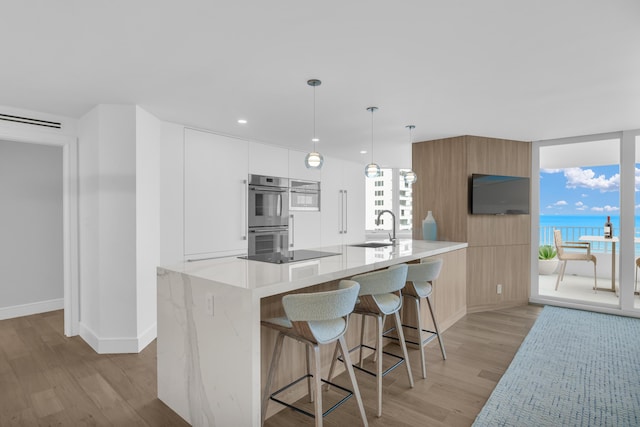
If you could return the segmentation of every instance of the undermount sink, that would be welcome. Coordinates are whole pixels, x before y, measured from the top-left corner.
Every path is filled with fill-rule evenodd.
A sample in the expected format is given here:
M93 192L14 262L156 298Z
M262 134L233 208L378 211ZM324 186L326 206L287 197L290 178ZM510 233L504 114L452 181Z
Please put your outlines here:
M354 244L348 245L354 247L374 248L378 248L383 247L390 246L393 244L390 242L364 242L366 243Z

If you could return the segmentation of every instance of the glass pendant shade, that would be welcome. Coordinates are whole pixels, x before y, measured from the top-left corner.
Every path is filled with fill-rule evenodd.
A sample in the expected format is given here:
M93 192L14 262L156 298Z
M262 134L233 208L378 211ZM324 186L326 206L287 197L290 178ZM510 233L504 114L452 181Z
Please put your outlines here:
M310 86L314 88L313 95L313 136L312 140L314 144L313 145L313 151L307 154L305 158L305 164L306 168L311 169L321 169L323 164L324 158L320 153L316 151L316 147L315 143L319 140L316 137L316 111L315 88L320 85L321 85L321 81L317 79L311 79L306 82Z
M375 163L371 163L365 166L365 176L368 178L375 178L380 176L381 172L379 165Z
M409 172L404 173L404 178L405 182L407 185L411 185L417 181L417 174L412 170L407 171ZM412 131L415 127L415 125L406 125L408 126L404 126L409 129L409 143L411 146L412 142Z
M404 179L406 183L406 184L410 185L416 182L417 180L417 175L414 171L410 170L404 174Z
M309 153L308 153L305 158L305 164L306 168L311 169L319 169L322 167L324 159L322 155L318 152L314 151Z
M364 171L367 178L375 178L381 176L381 170L378 164L374 163L373 153L374 131L373 133L374 128L373 123L373 113L379 108L375 107L368 107L367 111L371 112L371 163L367 164Z

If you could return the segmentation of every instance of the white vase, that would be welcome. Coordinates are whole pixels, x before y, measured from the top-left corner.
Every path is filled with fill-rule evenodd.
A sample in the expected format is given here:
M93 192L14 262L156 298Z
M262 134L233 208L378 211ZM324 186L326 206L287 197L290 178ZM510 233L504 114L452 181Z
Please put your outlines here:
M434 241L437 240L437 224L432 214L432 211L428 211L427 217L423 220L422 225L423 236L423 240L430 240Z
M539 265L538 271L540 275L549 275L554 273L559 263L559 259L553 258L555 259L543 260L538 259Z

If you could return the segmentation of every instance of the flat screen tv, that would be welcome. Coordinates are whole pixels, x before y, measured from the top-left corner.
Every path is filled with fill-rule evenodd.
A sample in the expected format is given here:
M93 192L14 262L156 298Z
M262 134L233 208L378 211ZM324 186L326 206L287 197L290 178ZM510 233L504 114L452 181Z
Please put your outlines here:
M510 215L529 214L529 198L530 190L528 177L524 177L478 174L473 174L471 178L470 206L471 214L504 215Z

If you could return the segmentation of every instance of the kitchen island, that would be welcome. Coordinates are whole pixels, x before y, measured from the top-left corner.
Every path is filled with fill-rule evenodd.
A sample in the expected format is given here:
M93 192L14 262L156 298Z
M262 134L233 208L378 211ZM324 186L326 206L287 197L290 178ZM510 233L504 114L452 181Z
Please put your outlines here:
M183 263L172 267L159 267L157 284L158 302L158 397L188 422L196 426L259 426L262 383L262 366L268 362L273 345L268 342L272 336L261 332L260 321L265 312L272 316L282 294L303 290L318 290L338 280L358 274L429 257L454 257L444 262L457 280L452 293L455 307L445 319L438 318L443 329L466 313L465 287L467 243L413 240L401 240L398 245L379 248L344 246L323 247L317 250L339 253L337 255L286 264L273 264L232 257Z

